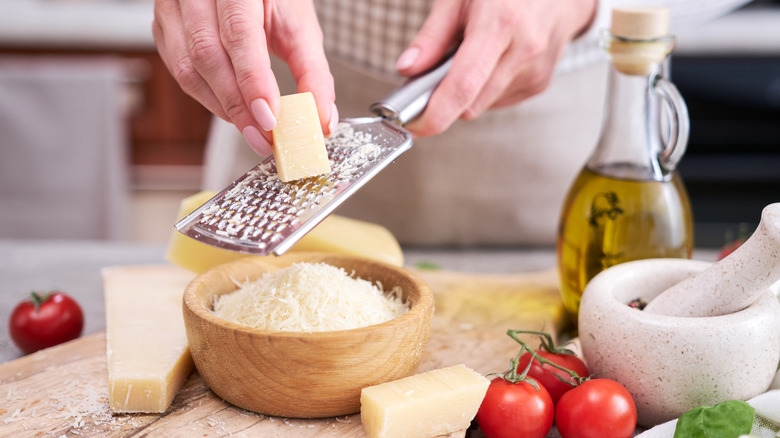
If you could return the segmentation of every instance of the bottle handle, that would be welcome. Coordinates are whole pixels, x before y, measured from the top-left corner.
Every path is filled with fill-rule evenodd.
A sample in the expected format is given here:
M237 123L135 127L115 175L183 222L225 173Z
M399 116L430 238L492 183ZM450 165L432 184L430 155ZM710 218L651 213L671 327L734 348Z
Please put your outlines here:
M674 171L677 165L684 155L688 142L690 127L689 114L684 100L678 90L673 83L667 80L662 77L658 76L655 81L653 89L655 93L665 101L669 109L668 119L669 123L669 137L667 143L662 151L658 155L659 162L661 166L665 171L670 172Z

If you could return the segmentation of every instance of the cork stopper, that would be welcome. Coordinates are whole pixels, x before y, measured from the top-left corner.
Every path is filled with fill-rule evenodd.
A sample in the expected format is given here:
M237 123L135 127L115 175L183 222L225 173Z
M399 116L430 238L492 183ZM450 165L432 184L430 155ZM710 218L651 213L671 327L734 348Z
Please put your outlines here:
M633 8L615 8L612 12L612 22L610 32L611 38L606 47L612 58L613 65L624 74L635 75L647 75L651 73L656 65L661 64L671 51L674 45L674 40L669 34L669 12L668 8L637 7Z
M669 35L669 26L670 14L669 9L665 8L639 7L633 8L615 8L612 12L611 35L621 38L636 40L645 40L661 38Z

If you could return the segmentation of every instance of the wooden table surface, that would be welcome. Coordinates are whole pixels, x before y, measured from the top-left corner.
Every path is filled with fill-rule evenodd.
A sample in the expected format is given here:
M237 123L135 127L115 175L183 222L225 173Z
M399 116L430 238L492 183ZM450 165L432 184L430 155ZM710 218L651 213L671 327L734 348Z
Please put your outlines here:
M0 436L194 436L345 437L364 437L359 415L311 420L276 418L250 412L229 405L211 392L197 373L193 373L164 415L111 415L107 407L107 394L104 326L94 322L92 332L72 342L4 363L0 369ZM429 345L419 371L463 363L484 374L505 371L519 346L504 333L509 329L552 330L566 320L558 295L551 250L534 251L408 252L407 261L410 267L421 262L430 262L448 269L418 271L434 290L437 306ZM65 279L88 288L76 297L90 307L87 318L102 318L102 294L98 269L105 265L154 262L162 253L151 247L118 248L96 244L86 250L83 245L28 244L21 247L0 241L0 256L8 261L4 275L16 273L15 288L25 281L38 282ZM3 301L8 302L15 291L2 290ZM91 254L72 258L74 251ZM63 265L60 270L53 268L59 258ZM76 263L81 265L81 274L74 272ZM516 273L488 273L502 270ZM13 264L24 266L10 271Z
M84 336L105 330L103 294L100 271L103 266L164 263L165 246L120 242L77 240L60 241L0 239L0 325L0 363L18 358L23 355L10 341L7 330L8 318L14 306L33 290L49 290L57 287L70 294L79 302L85 314ZM445 269L462 272L487 273L511 273L530 272L551 269L555 266L554 252L552 248L526 249L404 249L408 267L423 262L431 262Z

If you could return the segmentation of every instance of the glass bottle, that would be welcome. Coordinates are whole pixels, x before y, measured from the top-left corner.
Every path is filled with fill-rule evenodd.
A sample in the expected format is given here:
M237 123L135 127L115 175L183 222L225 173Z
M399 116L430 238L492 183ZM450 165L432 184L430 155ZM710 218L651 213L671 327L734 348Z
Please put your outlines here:
M561 294L567 311L576 323L580 298L589 280L606 268L632 260L663 257L690 258L693 250L693 228L690 202L682 181L675 169L687 146L689 121L685 103L674 85L663 77L663 63L674 47L674 38L668 32L668 9L614 9L611 30L602 36L602 46L610 57L609 86L602 132L594 152L572 185L562 208L556 247Z

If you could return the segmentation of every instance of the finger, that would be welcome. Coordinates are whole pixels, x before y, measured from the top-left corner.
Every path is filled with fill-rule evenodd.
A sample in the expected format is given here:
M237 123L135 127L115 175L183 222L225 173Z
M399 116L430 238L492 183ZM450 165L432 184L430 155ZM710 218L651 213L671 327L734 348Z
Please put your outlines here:
M330 72L324 52L312 53L310 49L306 49L297 54L292 54L291 59L298 59L289 63L290 69L298 85L298 92L310 91L314 96L324 134L328 135L334 131L339 117L335 102L335 93L334 80ZM301 44L300 47L310 47L305 44Z
M275 118L262 119L269 124L260 126L240 92L233 67L219 37L218 14L214 3L195 0L182 0L182 13L188 50L194 67L207 83L217 97L228 120L235 124L242 133L249 146L259 154L264 156L269 148L269 139L270 135L267 131L275 126ZM266 104L256 106L255 111L266 116L271 113L270 106Z
M560 27L535 25L532 17L536 16L532 10L526 14L515 15L511 21L512 36L511 43L489 80L485 85L475 101L463 114L463 119L473 119L489 108L495 108L514 104L540 93L549 86L556 66L562 56L569 39L569 35L561 32Z
M233 123L243 132L247 126L257 125L239 90L232 64L220 41L218 18L215 4L207 1L193 0L182 0L181 5L186 44L193 67L207 83L216 96L228 119Z
M495 69L469 106L465 108L460 117L466 120L471 120L476 118L484 112L488 108L506 91L517 72L511 69L517 66L504 61L510 54L506 53L498 63Z
M464 119L472 119L489 109L503 107L516 104L540 93L548 88L552 80L554 69L559 57L551 53L533 62L527 62L517 68L513 68L507 65L504 72L494 76L496 83L489 82L473 105L464 113Z
M499 62L494 71L473 102L464 112L461 117L466 120L474 119L489 109L511 105L531 97L545 90L551 81L554 68L557 62L557 58L546 53L536 58L530 59L525 58L522 52L509 48Z
M267 132L276 126L276 116L279 111L279 89L271 65L264 28L265 14L262 2L247 0L216 0L217 18L219 25L219 35L222 46L229 59L235 74L235 80L244 105L249 108L256 124Z
M228 119L219 101L208 85L193 67L186 46L180 8L176 0L157 0L154 6L154 19L152 25L152 34L160 56L167 69L181 87L183 91L198 101L211 112L224 119Z
M277 2L272 12L274 18L272 26L273 30L272 49L274 53L287 63L297 84L299 92L311 92L314 97L323 131L327 135L333 132L338 121L338 111L335 105L335 91L334 82L323 47L323 38L313 3L309 0L288 0L283 2ZM286 17L295 17L295 21Z
M483 16L476 14L469 19L475 20L473 25L481 31L469 31L471 24L466 29L463 40L454 57L450 70L434 92L424 112L420 118L407 127L419 136L429 136L441 133L454 123L476 100L481 91L490 78L509 45L509 39L505 34L485 25Z
M397 71L406 76L413 76L433 67L460 41L461 32L459 16L462 12L463 1L454 2L450 0L438 0L433 3L430 13L406 50L399 56L395 66Z
M324 134L329 136L335 129L339 117L335 102L335 91L334 80L330 72L328 64L323 51L312 50L308 48L292 54L288 64L297 84L299 92L311 92L314 96ZM313 47L306 44L302 44L298 47Z
M247 125L241 132L250 148L262 157L270 156L273 152L272 140L268 132L262 131L251 125Z

